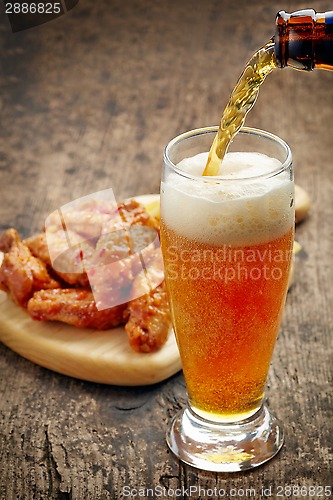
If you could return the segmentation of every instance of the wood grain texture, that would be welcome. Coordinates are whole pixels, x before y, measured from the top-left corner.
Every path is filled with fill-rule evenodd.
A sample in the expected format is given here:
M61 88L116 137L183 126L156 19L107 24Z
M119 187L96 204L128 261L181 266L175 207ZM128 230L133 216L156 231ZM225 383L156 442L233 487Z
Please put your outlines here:
M289 294L282 327L273 358L266 392L269 405L285 426L285 445L277 457L257 470L241 474L212 474L194 470L178 462L165 446L165 430L173 415L186 401L185 385L181 374L155 386L126 389L80 381L54 373L25 360L0 344L0 500L25 499L115 499L123 497L124 488L192 488L191 499L204 498L197 488L254 489L258 498L263 498L260 489L287 485L322 486L331 484L332 436L332 289L333 207L332 146L333 74L318 70L308 75L286 69L274 72L265 82L256 105L247 119L247 125L269 130L288 141L293 151L296 181L310 193L312 203L311 216L297 228L296 236L303 249L297 258L296 281ZM0 147L0 230L14 225L24 237L41 228L48 213L76 198L111 186L117 198L158 191L163 149L170 138L188 129L217 123L228 96L245 62L273 34L275 13L280 9L295 10L305 6L298 1L278 2L209 0L204 2L185 0L181 2L142 0L83 0L67 14L42 26L13 34L3 14L0 27L1 56L0 97L1 114ZM332 9L331 2L316 0L314 7L319 11Z

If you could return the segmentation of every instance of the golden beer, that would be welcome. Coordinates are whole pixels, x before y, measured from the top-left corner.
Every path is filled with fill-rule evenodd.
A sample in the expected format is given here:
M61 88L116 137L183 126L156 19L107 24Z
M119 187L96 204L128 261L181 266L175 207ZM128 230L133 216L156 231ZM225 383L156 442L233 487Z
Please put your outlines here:
M267 374L279 326L285 299L293 238L292 226L283 236L264 244L239 247L218 247L185 238L169 227L162 218L162 241L168 290L171 297L172 314L190 401L197 413L218 420L237 420L245 418L257 410L262 401Z
M265 178L265 172L278 168L279 162L264 155L249 153L228 153L222 166L228 177L225 181L215 178L196 177L205 163L206 156L200 154L182 162L176 167L185 174L171 173L162 184L161 205L161 239L167 285L171 306L173 322L191 406L195 413L209 420L233 422L247 418L257 411L261 404L270 362L280 323L286 295L289 271L292 255L294 217L293 206L293 184L287 171ZM243 179L248 174L250 179Z

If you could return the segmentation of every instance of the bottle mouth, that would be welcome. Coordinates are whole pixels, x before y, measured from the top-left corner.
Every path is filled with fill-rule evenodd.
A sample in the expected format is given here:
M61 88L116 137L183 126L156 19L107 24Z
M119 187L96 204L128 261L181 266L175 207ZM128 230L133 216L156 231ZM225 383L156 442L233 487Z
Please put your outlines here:
M279 11L276 17L276 29L274 39L274 55L277 66L281 68L288 66L301 71L310 71L314 69L314 60L315 52L314 47L315 39L314 34L316 19L316 12L312 9L304 9L292 13L288 13L284 11Z

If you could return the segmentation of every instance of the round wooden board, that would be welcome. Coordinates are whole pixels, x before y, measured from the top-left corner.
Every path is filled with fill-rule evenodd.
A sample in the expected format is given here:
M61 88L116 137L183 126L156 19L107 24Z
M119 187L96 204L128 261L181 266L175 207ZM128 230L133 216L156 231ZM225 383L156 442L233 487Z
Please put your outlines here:
M6 293L0 291L0 341L20 355L42 366L62 374L89 381L126 386L135 386L153 384L166 379L179 371L181 366L178 350L173 331L171 331L166 344L156 353L137 353L129 345L126 332L123 327L102 331L90 329L80 329L58 322L40 322L32 320L28 313L13 303ZM135 198L146 206L159 199L159 195L147 195Z

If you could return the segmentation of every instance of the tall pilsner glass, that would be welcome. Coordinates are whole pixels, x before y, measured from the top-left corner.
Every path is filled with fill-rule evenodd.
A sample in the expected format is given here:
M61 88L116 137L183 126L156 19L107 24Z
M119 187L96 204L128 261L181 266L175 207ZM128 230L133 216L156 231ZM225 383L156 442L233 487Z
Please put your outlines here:
M286 143L272 134L255 129L243 128L233 141L218 177L203 177L202 174L210 146L217 131L216 126L186 132L171 141L165 149L161 193L161 238L166 280L172 313L173 323L181 358L189 399L188 407L176 415L167 434L167 442L172 451L184 462L198 468L214 471L238 471L255 467L272 458L281 448L283 441L282 426L263 403L265 383L286 297L294 234L294 192L291 151Z

